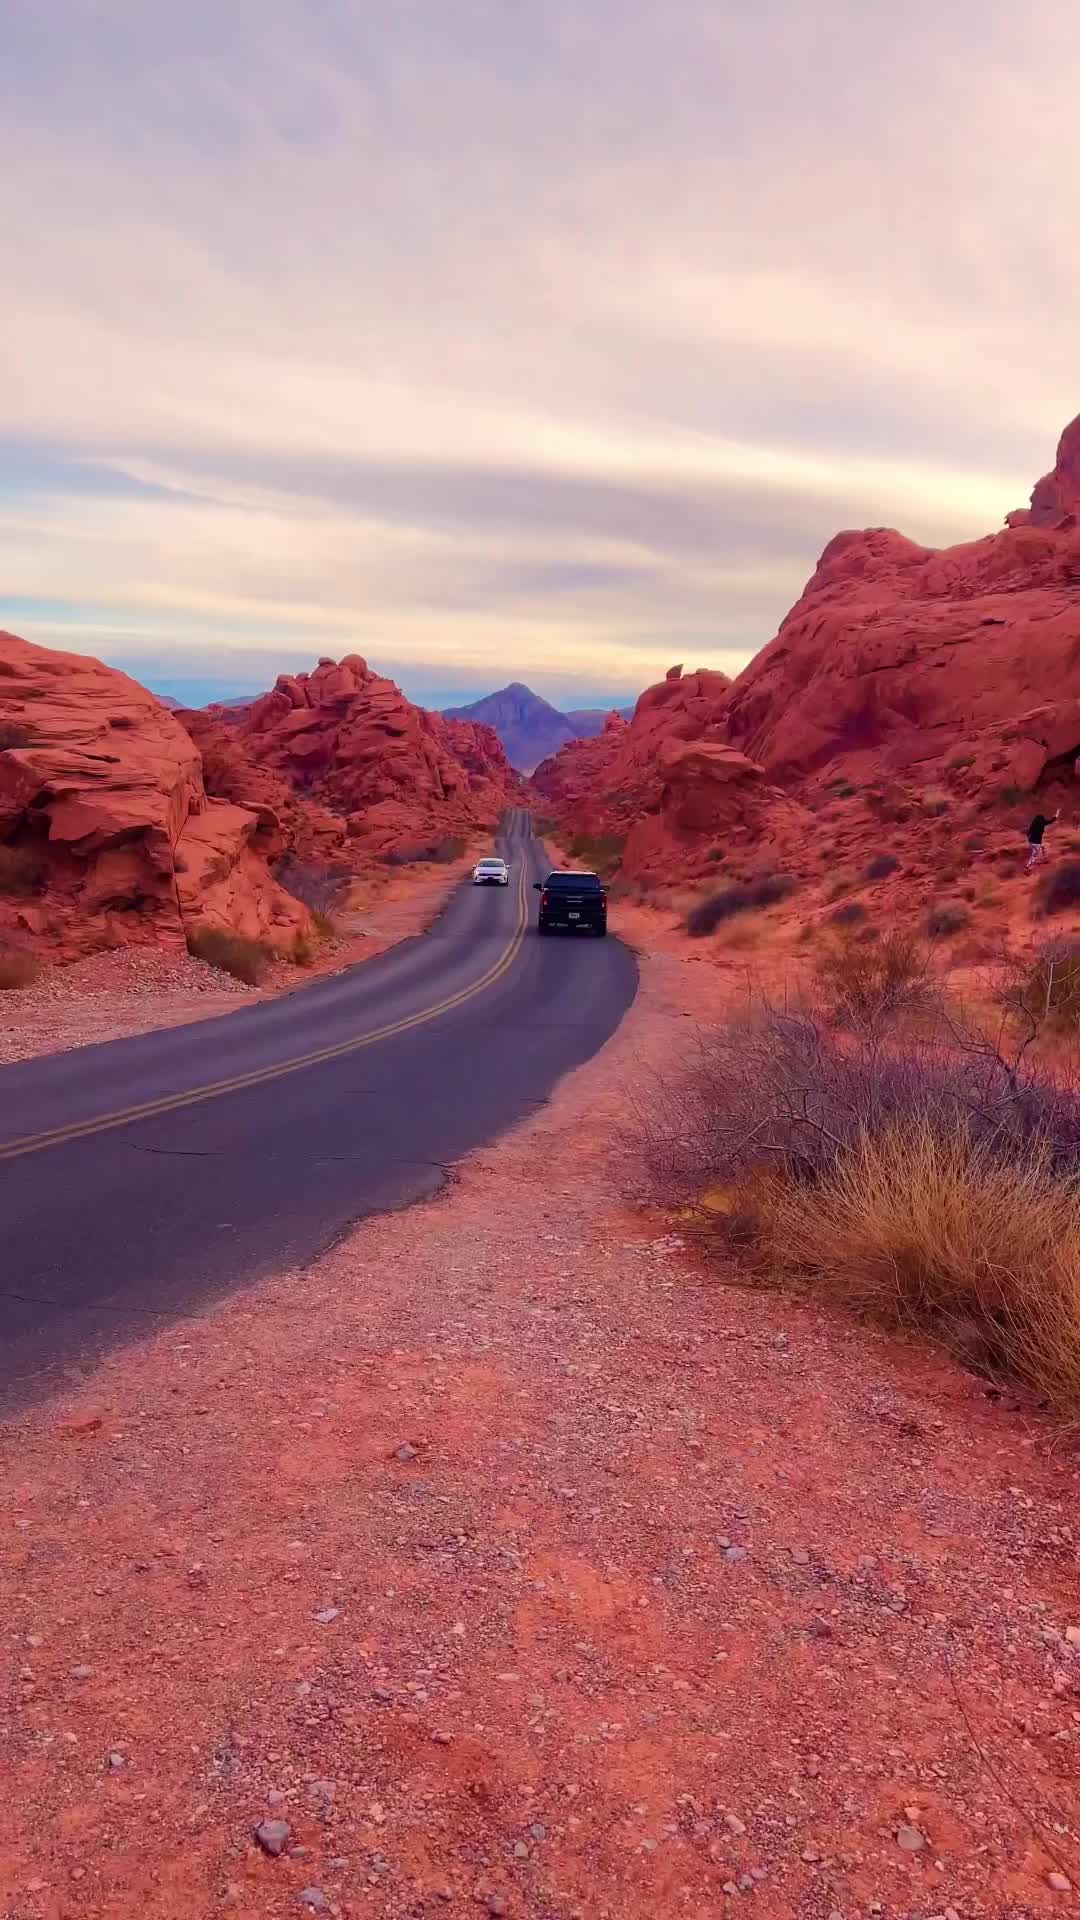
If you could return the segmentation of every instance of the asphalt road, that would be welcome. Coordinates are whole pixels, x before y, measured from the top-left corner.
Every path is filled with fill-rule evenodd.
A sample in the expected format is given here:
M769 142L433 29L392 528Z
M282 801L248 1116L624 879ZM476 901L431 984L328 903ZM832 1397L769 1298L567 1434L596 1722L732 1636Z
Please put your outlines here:
M354 1221L435 1192L450 1164L546 1100L559 1077L594 1053L613 1032L637 991L633 955L613 937L538 938L532 881L545 871L527 813L511 813L496 846L512 866L508 889L460 887L431 931L360 966L227 1016L0 1068L0 1404L9 1407L65 1385L107 1349L236 1286L317 1257Z

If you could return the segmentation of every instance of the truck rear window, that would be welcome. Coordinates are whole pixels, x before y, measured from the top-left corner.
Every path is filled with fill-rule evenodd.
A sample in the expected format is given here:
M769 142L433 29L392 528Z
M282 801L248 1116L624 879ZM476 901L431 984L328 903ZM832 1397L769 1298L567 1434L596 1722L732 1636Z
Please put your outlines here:
M552 873L544 884L549 891L565 891L579 892L600 889L601 884L597 875L590 873L586 874Z

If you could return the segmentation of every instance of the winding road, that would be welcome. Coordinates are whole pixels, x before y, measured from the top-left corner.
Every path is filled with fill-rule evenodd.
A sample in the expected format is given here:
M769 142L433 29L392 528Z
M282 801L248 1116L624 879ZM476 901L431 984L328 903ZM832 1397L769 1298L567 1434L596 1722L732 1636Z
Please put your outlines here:
M593 1054L613 1032L637 990L633 955L615 938L538 939L530 884L546 870L527 812L509 813L496 846L512 867L508 889L460 887L430 932L347 971L225 1016L0 1068L0 1404L10 1406L62 1386L109 1348L238 1285L313 1259L360 1218L434 1193L451 1163L545 1101L558 1078Z

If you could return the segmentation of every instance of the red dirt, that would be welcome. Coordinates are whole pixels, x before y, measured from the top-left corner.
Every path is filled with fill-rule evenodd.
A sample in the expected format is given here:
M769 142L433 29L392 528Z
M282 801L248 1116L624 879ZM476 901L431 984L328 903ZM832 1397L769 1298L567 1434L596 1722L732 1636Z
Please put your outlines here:
M716 974L689 948L645 960L639 1002L603 1055L564 1084L547 1111L468 1163L440 1201L364 1225L330 1256L121 1352L71 1396L11 1424L2 1443L0 1627L7 1676L0 1718L9 1786L0 1806L0 1910L24 1920L289 1916L308 1887L344 1916L511 1915L541 1920L667 1920L752 1910L766 1919L1050 1914L1071 1904L1047 1885L1057 1855L1080 1885L1075 1785L1080 1719L1080 1655L1064 1635L1078 1620L1076 1443L922 1347L876 1336L833 1314L724 1283L666 1217L627 1208L634 1156L613 1142L635 1085L647 1099L652 1060L673 1061L717 1005ZM291 1830L281 1859L260 1852L253 1829L280 1817ZM645 939L652 916L621 911L624 928ZM911 1826L926 1844L907 1853L896 1835Z

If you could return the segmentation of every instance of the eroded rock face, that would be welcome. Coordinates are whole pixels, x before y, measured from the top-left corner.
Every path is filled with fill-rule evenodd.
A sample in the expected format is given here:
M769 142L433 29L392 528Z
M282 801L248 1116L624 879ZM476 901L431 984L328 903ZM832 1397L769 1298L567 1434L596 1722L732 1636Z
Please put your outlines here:
M198 750L182 725L148 692L128 677L89 658L45 649L3 632L0 636L0 936L62 960L121 943L181 946L192 927L205 921L285 945L309 924L307 911L273 882L266 860L279 825L274 817L207 799Z
M342 824L339 844L359 855L424 846L448 837L493 827L518 792L518 781L492 728L461 720L450 720L412 705L392 681L372 672L359 654L322 662L312 674L280 675L272 690L241 711L213 708L207 717L190 716L193 731L210 757L211 746L221 764L231 797L274 805L289 821L293 842L330 845L334 820Z
M960 823L1015 809L1018 819L1036 789L1053 806L1069 797L1080 747L1080 418L1062 435L1055 469L1033 489L1031 508L1009 515L1004 531L943 550L928 549L889 529L841 532L827 546L807 587L777 634L729 687L720 676L671 674L642 697L625 734L567 748L538 770L533 782L563 820L629 835L622 871L657 869L666 842L674 877L695 875L707 838L713 855L754 836L774 854L798 828L789 806L829 805L838 790L862 810L868 852L880 822L899 824L930 795L931 834L955 840ZM719 748L735 751L759 770L761 786L746 773L718 784ZM673 742L710 750L672 759Z

